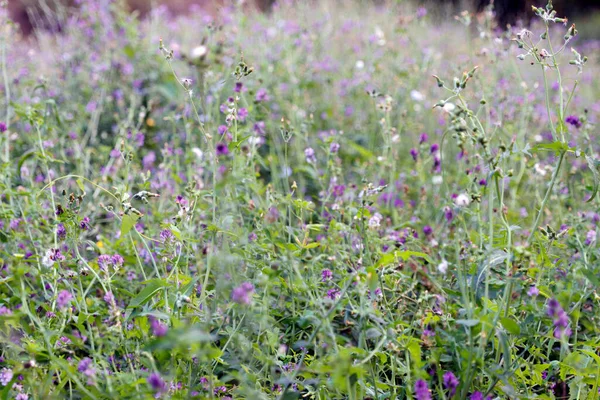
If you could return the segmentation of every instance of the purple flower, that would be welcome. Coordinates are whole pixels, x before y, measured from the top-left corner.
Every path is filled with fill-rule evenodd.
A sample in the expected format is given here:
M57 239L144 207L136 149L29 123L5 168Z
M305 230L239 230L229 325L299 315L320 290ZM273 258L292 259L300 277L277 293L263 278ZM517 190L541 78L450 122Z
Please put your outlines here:
M527 294L527 295L531 297L535 297L539 295L539 289L534 285L533 285L528 289Z
M239 93L241 92L243 87L243 83L241 82L236 82L234 89L234 92Z
M164 381L158 373L153 373L148 376L147 381L154 391L158 392L162 392L166 389L166 385Z
M220 135L224 135L228 131L228 127L225 125L220 125L218 128L218 132Z
M436 143L435 143L431 145L430 150L430 151L432 154L437 152L439 149L439 145Z
M152 334L157 337L161 337L166 335L168 331L168 326L159 321L158 319L151 317L150 320L151 328L152 330Z
M84 230L88 230L90 227L89 223L90 221L89 217L85 217L80 221L79 225L80 229Z
M416 400L431 400L431 395L428 386L427 382L421 379L420 379L415 382L414 390L415 392L415 396Z
M9 384L13 377L13 373L12 369L4 368L0 371L0 383L2 386L6 386Z
M306 160L308 163L315 164L316 162L315 151L311 148L309 147L304 150Z
M571 116L566 117L565 122L577 128L580 128L582 125L582 123L578 117L574 115L569 115Z
M57 305L59 309L63 309L63 308L67 307L73 298L73 297L69 291L66 290L60 291L57 296Z
M422 133L419 138L419 144L422 144L428 141L428 137L427 133Z
M432 227L428 225L425 225L423 229L423 233L427 236L431 235L433 231Z
M231 296L232 300L238 304L242 304L249 305L252 300L252 296L254 292L254 286L249 282L244 282L239 286L233 289Z
M444 388L448 390L450 398L451 397L453 397L459 384L459 380L457 378L451 371L447 371L443 376L443 384Z
M597 234L595 230L591 230L587 232L586 236L585 245L590 245L595 243L596 241Z
M331 279L333 275L331 270L327 269L323 269L321 273L322 278L322 282L325 282Z
M0 122L0 133L3 133L7 131L7 126L5 122Z
M86 357L81 360L78 365L78 371L88 376L92 376L95 374L95 370L92 366L92 361L90 358Z
M5 306L0 306L0 316L11 315L12 313L12 311L8 308Z
M239 108L238 112L237 113L238 119L243 122L246 118L248 115L248 110L245 108Z
M222 142L219 142L216 147L216 152L217 156L225 156L229 154L229 150L226 144Z
M57 237L62 240L66 238L66 236L67 232L65 226L62 224L58 224L56 230Z
M108 271L108 270L112 263L112 258L108 255L100 255L98 258L97 262L99 267L101 271L105 272Z
M412 148L410 151L410 155L411 155L414 161L417 161L418 155L418 150L416 148Z
M570 337L572 332L569 326L569 321L568 317L566 313L560 304L555 298L550 299L547 305L547 315L553 319L554 332L554 336L556 339L560 339L564 337Z
M114 254L111 258L111 260L115 269L122 267L124 263L124 260L122 256L118 254Z
M174 236L172 232L168 229L165 229L161 231L159 235L160 238L163 243L166 243L174 239Z
M336 142L332 142L330 145L330 153L334 154L338 152L340 147L340 145Z
M257 91L256 96L255 98L256 102L262 102L269 101L269 97L267 92L266 89L262 88Z
M336 300L338 298L340 294L340 290L336 288L332 288L327 291L327 297L332 300Z
M110 291L106 293L103 298L105 302L111 305L115 304L115 298L112 292Z
M263 135L266 133L265 128L266 126L264 121L257 121L253 126L253 128L254 132L258 135Z
M484 400L483 394L481 392L477 391L470 395L469 400Z

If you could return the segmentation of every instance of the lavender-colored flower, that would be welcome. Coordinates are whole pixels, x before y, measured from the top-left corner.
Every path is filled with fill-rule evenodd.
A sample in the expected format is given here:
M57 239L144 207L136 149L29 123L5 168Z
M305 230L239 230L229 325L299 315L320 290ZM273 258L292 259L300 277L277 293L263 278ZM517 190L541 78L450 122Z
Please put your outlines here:
M112 264L112 260L111 256L107 255L100 255L98 258L97 262L100 269L101 270L105 272L108 271L109 268Z
M159 392L160 393L166 390L166 384L164 381L158 373L153 373L148 376L147 381L148 383L155 392Z
M13 373L12 369L4 368L0 371L0 383L2 386L6 386L9 384L13 377Z
M333 275L331 270L327 269L323 269L321 272L322 279L321 277L322 282L327 282L325 281L331 280Z
M416 400L431 400L431 395L428 386L427 382L421 379L420 379L415 382L414 390L415 392L415 396Z
M89 223L90 221L89 217L85 217L80 221L79 225L80 229L84 230L88 230L90 227Z
M428 137L427 133L421 133L421 135L419 137L419 144L422 144L427 142L429 138Z
M539 295L539 289L534 285L533 285L528 289L527 294L527 295L531 297L535 297Z
M239 93L241 92L243 87L243 83L241 82L236 82L234 88L234 92Z
M587 232L586 236L585 245L589 245L594 244L596 243L597 233L595 230L591 230Z
M49 267L53 265L57 262L61 262L65 260L65 256L61 253L60 249L50 248L46 253L42 260L42 264L48 267Z
M157 337L161 337L166 335L168 331L168 325L164 324L157 319L153 318L151 318L150 323L152 331L152 334Z
M417 10L416 15L418 19L422 19L423 18L427 15L427 9L424 7L419 7Z
M94 370L92 365L92 361L90 358L86 357L81 360L78 365L78 371L85 374L85 375L90 376L95 374L95 370Z
M5 306L0 306L0 316L12 315L12 311L8 308Z
M266 89L262 88L260 88L257 92L255 98L256 102L262 102L269 101L269 97L267 92Z
M431 235L433 232L433 230L431 226L427 225L423 227L423 233L427 236Z
M439 149L439 145L437 143L433 143L435 144L432 144L430 148L430 152L433 154L437 152Z
M219 142L216 147L216 152L217 156L225 156L229 154L229 150L226 144L222 142Z
M168 229L165 229L161 231L159 235L160 239L163 243L165 243L169 242L174 239L174 236L172 232Z
M456 390L459 384L459 380L457 378L451 371L447 371L443 376L443 385L446 390L448 390L449 396L450 398L454 396L456 392Z
M340 145L336 142L332 142L330 145L330 153L334 154L338 152L340 147Z
M332 288L327 291L327 297L332 300L336 300L340 295L340 290L336 288Z
M118 254L114 254L111 258L112 263L114 268L117 269L123 266L124 262L124 260L122 256Z
M305 157L307 162L313 164L315 164L317 161L314 149L313 149L309 147L304 150Z
M224 386L219 386L215 388L214 389L213 391L214 395L219 395L219 393L225 393L227 390L228 389Z
M68 291L66 290L62 290L64 291L59 292L57 296L57 300L56 300L58 308L61 309L67 307L73 298L72 294Z
M219 135L223 135L228 132L228 127L225 125L221 125L218 127L218 131Z
M56 230L57 237L62 240L63 240L66 238L67 232L65 226L62 224L58 224Z
M0 133L3 133L7 131L7 126L5 122L0 122Z
M242 108L239 109L237 113L238 119L243 122L246 118L248 115L248 111L247 109L242 107Z
M29 398L28 394L21 392L22 393L18 393L15 397L15 400L28 400Z
M231 296L232 300L238 304L242 304L249 305L252 300L252 296L254 292L254 286L249 282L244 282L239 286L233 289Z
M569 326L569 319L566 313L560 304L555 298L550 299L547 305L547 315L553 319L554 332L554 336L556 339L560 339L564 337L570 337L572 332Z
M110 291L106 293L103 298L105 302L111 305L115 304L115 299L114 294Z

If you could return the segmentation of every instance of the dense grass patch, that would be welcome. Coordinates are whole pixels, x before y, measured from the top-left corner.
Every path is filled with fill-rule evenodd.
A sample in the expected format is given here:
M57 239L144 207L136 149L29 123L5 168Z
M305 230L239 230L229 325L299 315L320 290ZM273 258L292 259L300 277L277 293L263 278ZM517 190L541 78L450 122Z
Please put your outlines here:
M491 9L477 16L466 13L444 20L425 9L393 4L282 2L268 15L224 7L218 15L171 16L160 8L141 22L108 0L86 1L76 12L66 9L43 16L45 26L61 27L58 34L37 31L35 38L21 39L3 13L1 42L0 178L0 397L21 399L77 398L392 399L597 399L600 387L599 254L597 242L599 174L597 120L600 113L598 72L597 43L578 42L575 26L555 16L550 6L537 10L538 23L506 32L496 28Z

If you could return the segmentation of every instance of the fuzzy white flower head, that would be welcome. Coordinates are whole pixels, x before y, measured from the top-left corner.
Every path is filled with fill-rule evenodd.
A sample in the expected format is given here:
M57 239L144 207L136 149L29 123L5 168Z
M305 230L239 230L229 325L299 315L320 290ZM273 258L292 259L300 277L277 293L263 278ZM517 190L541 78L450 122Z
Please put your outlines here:
M208 50L206 46L202 45L194 48L191 52L191 58L196 59L202 58L203 57L207 54Z
M441 263L437 266L438 271L443 274L447 274L446 273L448 269L449 264L448 263L444 258Z
M368 224L369 228L370 228L374 229L379 227L382 219L382 215L378 213L376 213L369 219Z
M411 98L415 101L420 102L424 100L425 98L425 96L420 92L416 90L412 90L410 93Z
M461 193L454 199L455 204L460 207L465 207L469 205L471 200L467 194Z

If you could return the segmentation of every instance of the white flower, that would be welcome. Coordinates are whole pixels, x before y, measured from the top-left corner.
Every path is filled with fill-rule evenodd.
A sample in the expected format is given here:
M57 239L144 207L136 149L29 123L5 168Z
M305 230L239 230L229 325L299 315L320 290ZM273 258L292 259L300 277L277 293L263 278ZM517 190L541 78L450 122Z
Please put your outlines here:
M364 61L360 60L358 60L355 65L355 68L361 70L359 69L363 69L365 65Z
M448 113L452 112L455 108L455 105L452 103L448 102L444 104L443 109L444 111Z
M425 98L425 96L423 94L416 90L412 90L410 93L411 98L415 101L420 102L424 100Z
M206 55L208 51L207 47L203 45L193 48L191 52L191 58L196 59L198 59Z
M379 227L382 219L382 215L380 213L376 213L369 219L368 224L369 228L370 228L374 229Z
M447 271L448 267L448 263L444 258L441 263L437 266L437 268L440 273L445 274Z
M461 193L454 199L455 204L460 207L465 207L469 205L471 200L467 194Z
M432 182L434 185L438 185L442 184L443 180L443 177L440 175L436 175L432 177Z

